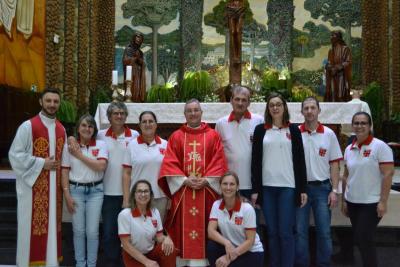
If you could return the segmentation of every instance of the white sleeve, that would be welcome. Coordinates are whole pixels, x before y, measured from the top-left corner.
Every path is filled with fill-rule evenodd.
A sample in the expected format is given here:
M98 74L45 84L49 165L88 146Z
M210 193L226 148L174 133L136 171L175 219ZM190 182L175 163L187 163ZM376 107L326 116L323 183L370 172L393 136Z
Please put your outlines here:
M244 204L246 205L246 209L244 213L243 224L244 228L247 230L252 229L256 229L256 216L254 208L249 204L247 203L242 203L242 205Z
M124 150L124 153L122 165L124 167L132 167L131 150L131 144L132 144L131 142L128 146L128 148Z
M378 152L378 160L379 164L390 163L394 163L393 155L393 151L392 150L387 144L382 141L382 143Z
M218 200L214 202L209 216L209 220L214 220L218 221L218 214L217 214L219 206L220 200Z
M333 161L343 158L339 143L337 137L336 139L336 135L332 132L331 134L330 132L330 145L329 152L330 150L329 159L330 162Z
M36 157L32 155L32 134L31 125L30 121L25 121L18 129L16 135L9 151L9 160L13 170L16 174L17 178L21 178L28 186L32 187L44 167L45 159L40 157Z
M155 218L157 221L157 233L161 232L163 231L163 227L161 217L159 212L157 208L154 208L154 214Z
M97 159L104 159L108 160L108 150L106 145L105 142L101 141L97 141L98 143L99 151L99 155L98 153Z
M170 191L172 195L176 193L183 185L184 181L188 178L184 176L168 176L166 178Z
M130 211L130 209L125 209L121 211L118 216L118 234L121 235L126 235L131 234L130 227L130 223L129 216L131 216Z
M219 194L221 194L220 184L219 180L220 182L220 177L208 178L207 177L204 179L207 179L208 183L213 190Z
M70 154L68 150L68 145L66 142L63 148L62 157L62 161L61 166L64 167L71 167L70 156Z

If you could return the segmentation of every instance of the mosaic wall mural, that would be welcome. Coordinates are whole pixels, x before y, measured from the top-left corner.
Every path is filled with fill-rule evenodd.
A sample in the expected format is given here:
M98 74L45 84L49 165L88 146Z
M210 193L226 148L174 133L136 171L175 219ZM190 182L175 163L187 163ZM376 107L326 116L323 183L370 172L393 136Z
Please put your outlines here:
M361 69L361 1L331 0L251 0L246 15L243 33L242 58L248 68L252 68L262 72L266 68L272 67L279 70L286 68L294 72L296 78L317 90L322 81L323 69L330 46L330 33L333 29L342 31L345 41L351 46L353 57L353 78L355 85L360 81ZM141 31L145 37L142 47L147 67L147 83L149 87L152 83L151 78L155 63L157 66L158 78L156 83L161 84L175 81L181 70L209 70L225 64L229 58L227 36L224 17L226 0L185 0L164 1L116 0L116 11L115 35L116 39L115 54L115 64L120 74L120 82L122 82L122 56L124 48L128 43L134 31ZM156 49L157 61L151 56ZM343 3L337 6L338 1Z

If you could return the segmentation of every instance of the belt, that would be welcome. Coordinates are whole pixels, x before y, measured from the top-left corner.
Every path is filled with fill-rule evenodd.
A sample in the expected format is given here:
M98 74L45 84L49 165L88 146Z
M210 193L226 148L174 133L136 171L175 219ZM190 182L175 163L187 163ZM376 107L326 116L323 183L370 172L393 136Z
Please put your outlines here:
M102 183L103 181L101 180L99 181L86 183L82 183L73 181L69 181L69 184L77 186L80 186L93 187Z
M308 181L307 183L308 185L312 185L317 186L330 183L330 179L325 179L327 180L319 181L321 180Z

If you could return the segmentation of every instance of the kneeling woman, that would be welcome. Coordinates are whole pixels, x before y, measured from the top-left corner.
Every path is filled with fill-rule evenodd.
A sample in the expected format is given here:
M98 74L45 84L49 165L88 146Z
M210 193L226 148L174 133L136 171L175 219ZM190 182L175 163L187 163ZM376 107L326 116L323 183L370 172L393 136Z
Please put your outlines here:
M263 266L264 253L262 244L256 231L256 217L254 208L248 203L242 202L239 193L239 180L237 175L233 172L228 172L221 178L220 182L222 194L222 199L215 201L212 207L208 227L208 238L207 253L210 266L224 267L227 266L250 266L254 267Z
M121 211L118 217L118 230L123 249L123 258L125 267L134 267L138 266L155 267L159 266L164 267L174 267L176 262L176 254L172 240L167 236L163 235L163 229L159 211L155 208L152 208L152 202L154 195L150 183L145 180L138 180L133 186L130 195L130 202L131 208L127 208Z
M91 115L83 115L79 120L77 124L77 138L79 146L67 148L67 144L64 148L62 159L62 182L64 194L68 210L72 215L73 238L76 264L77 267L95 267L97 260L97 254L99 242L99 224L101 211L103 200L103 184L102 182L104 171L107 165L108 153L104 141L96 141L97 130L96 123Z

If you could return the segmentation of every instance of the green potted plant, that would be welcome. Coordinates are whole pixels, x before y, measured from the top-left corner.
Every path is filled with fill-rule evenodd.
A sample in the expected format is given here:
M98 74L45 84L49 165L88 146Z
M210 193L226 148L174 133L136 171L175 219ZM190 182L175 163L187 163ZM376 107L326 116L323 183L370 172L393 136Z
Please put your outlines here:
M76 108L73 103L67 100L61 100L60 107L58 111L56 116L59 121L63 124L66 130L68 136L73 135L73 132L76 121L77 116L77 112Z

